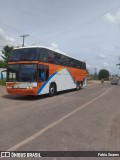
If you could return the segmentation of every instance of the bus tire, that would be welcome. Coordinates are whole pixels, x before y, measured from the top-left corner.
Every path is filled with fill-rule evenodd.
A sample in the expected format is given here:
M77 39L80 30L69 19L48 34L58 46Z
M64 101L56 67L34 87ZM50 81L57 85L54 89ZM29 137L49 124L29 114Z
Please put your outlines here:
M83 87L83 81L81 81L80 84L80 89L84 88Z
M80 83L78 81L76 84L76 89L77 91L80 90Z
M49 89L49 96L54 96L56 93L56 84L55 83L51 83Z

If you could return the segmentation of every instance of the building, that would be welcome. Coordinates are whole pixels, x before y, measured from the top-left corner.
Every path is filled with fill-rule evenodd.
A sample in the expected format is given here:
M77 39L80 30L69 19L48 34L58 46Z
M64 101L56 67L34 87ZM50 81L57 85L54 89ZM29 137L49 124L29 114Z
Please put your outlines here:
M5 68L0 68L0 79L2 80L6 78L6 72L3 72L7 69Z

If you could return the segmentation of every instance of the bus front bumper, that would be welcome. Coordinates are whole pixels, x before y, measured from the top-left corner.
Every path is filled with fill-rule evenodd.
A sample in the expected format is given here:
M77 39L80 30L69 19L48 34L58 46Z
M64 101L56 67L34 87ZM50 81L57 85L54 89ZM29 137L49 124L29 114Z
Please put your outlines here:
M30 89L7 89L8 94L14 94L27 95L37 95L36 90Z

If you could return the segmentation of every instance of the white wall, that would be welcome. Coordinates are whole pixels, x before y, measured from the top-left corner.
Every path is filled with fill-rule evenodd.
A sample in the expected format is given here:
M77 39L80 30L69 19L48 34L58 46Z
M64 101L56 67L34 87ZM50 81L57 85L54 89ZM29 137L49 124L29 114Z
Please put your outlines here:
M1 78L1 72L4 70L6 70L6 68L0 68L0 80ZM6 72L3 72L3 77L6 78Z

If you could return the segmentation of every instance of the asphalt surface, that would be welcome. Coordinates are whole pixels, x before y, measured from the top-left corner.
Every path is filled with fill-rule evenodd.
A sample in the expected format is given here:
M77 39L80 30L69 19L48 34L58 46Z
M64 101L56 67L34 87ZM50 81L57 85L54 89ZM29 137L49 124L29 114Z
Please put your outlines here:
M120 86L114 86L109 83L100 84L91 83L83 89L79 91L75 91L65 92L59 94L53 97L46 96L32 97L34 96L29 97L12 95L8 95L6 92L5 87L0 86L0 150L3 151L11 150L24 151L120 151ZM34 158L37 159L71 159L91 160L100 159L116 159L114 158L105 157L97 158L72 158ZM5 159L26 159L24 158L2 158ZM34 159L32 158L26 158L29 159Z

